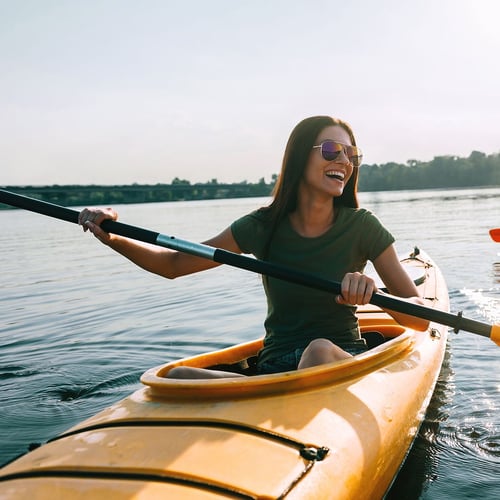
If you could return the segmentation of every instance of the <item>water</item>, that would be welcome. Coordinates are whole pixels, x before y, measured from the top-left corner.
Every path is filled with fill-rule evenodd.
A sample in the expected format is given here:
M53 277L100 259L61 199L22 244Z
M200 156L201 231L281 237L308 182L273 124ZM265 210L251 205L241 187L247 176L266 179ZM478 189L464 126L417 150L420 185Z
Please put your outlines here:
M0 290L0 386L0 464L27 450L29 444L47 440L139 388L139 376L150 366L261 336L265 304L258 275L225 266L199 274L169 281L142 271L71 224L32 213L19 210L0 212L1 277ZM500 432L500 349L487 339L462 331L458 336L452 333L439 382L421 431L388 497L394 499L499 498ZM500 188L460 190L360 193L361 204L374 211L395 236L400 253L417 245L428 252L442 269L449 286L452 312L463 311L464 316L490 323L500 323L500 244L492 242L487 230L500 226ZM119 206L120 220L188 240L201 241L219 232L237 217L267 202L262 199L219 200Z

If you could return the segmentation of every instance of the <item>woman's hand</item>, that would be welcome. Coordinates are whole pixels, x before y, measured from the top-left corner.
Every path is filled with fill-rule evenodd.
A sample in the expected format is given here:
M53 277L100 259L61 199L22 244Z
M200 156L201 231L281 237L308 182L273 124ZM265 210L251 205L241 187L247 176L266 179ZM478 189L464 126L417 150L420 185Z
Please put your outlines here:
M83 228L83 232L89 231L104 244L109 245L113 236L101 229L100 225L105 219L117 220L118 216L117 212L110 208L105 209L95 208L85 208L79 213L78 222Z
M344 277L341 283L341 295L336 296L336 303L344 305L363 305L369 303L373 293L377 292L378 290L373 279L368 276L358 272L347 273Z

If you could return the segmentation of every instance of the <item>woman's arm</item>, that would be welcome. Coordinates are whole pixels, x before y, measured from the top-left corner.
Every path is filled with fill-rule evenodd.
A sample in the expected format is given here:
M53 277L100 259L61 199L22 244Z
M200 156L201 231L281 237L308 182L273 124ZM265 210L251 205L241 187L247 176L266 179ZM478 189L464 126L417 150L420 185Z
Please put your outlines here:
M84 231L91 231L96 238L140 267L148 271L170 279L212 268L221 264L210 260L165 248L140 242L117 235L105 232L99 225L106 219L117 220L118 214L112 209L85 208L80 214L78 220ZM229 227L218 235L204 242L205 244L237 253L241 253Z
M391 245L376 258L373 263L378 274L386 286L390 294L404 298L413 303L421 305L425 305L425 301L420 297L416 285L405 271L398 258L394 245ZM404 326L421 331L427 330L430 321L391 310L386 311L399 323Z

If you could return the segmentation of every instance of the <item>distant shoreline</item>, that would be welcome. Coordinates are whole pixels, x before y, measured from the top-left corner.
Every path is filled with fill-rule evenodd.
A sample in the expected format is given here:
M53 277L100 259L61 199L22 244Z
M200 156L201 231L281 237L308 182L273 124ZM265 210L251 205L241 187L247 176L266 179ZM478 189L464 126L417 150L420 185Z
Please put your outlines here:
M142 185L138 184L128 185L63 185L41 186L2 186L2 189L33 198L52 203L65 206L100 205L165 202L254 197L269 196L275 184L268 184L261 182L256 184L243 183L237 184L220 184L216 183L200 184L178 183L168 184ZM0 209L11 208L0 203Z
M147 184L119 185L63 185L41 186L1 186L1 189L32 198L68 207L73 206L86 206L168 202L260 197L270 197L275 184L262 182L255 184L245 183L236 184L161 184L151 185ZM359 189L359 192L403 191L468 189L475 188L479 189L500 187L499 183L498 185L431 187L427 188L417 187L413 188L373 189ZM9 209L14 207L0 203L0 209Z

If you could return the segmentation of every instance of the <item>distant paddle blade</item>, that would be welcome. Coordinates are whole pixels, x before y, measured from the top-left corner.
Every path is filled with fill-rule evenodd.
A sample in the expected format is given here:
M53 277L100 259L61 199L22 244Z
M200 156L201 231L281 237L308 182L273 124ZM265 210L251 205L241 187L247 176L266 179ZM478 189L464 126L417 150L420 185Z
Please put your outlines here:
M494 342L500 347L500 325L492 325L490 337L490 339Z
M500 228L489 229L489 233L494 242L500 242Z

